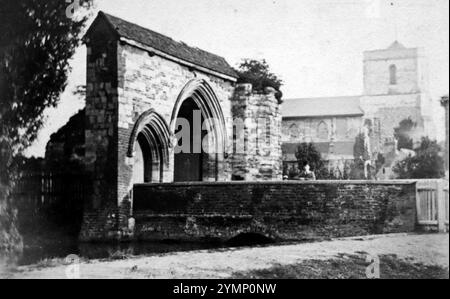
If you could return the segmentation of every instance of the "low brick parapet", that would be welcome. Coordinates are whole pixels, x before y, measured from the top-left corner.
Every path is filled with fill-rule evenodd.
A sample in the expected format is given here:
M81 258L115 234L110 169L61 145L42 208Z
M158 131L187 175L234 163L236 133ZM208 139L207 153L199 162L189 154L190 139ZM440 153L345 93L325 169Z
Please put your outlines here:
M416 229L416 210L415 203L416 189L414 181L323 181L307 182L286 181L282 182L240 182L149 184L136 185L134 189L134 216L136 220L135 237L142 239L183 239L212 238L229 239L243 233L258 233L274 239L295 240L353 236L388 233L411 232Z

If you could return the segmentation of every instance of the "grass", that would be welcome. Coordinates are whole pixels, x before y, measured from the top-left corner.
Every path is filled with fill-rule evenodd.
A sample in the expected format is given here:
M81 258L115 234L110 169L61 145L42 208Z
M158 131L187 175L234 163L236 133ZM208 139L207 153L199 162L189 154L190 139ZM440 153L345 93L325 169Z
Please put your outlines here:
M256 270L244 273L234 273L232 278L239 279L367 279L366 270L370 263L366 262L366 255L343 255L343 254L333 259L327 260L309 260L293 265L276 265L270 269ZM400 259L393 255L380 256L380 279L449 279L449 270L436 266L432 266L414 263L415 262Z

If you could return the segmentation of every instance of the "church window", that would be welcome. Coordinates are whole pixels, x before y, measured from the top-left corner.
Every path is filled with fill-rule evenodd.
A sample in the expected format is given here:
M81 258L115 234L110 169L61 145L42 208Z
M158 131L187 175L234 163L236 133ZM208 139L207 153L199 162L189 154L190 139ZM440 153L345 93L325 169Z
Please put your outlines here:
M289 131L289 135L291 140L297 140L299 137L299 129L297 125L295 124L294 124L290 126Z
M397 69L396 65L391 65L389 69L390 73L390 84L392 85L396 85L397 83Z
M319 139L323 140L327 140L329 137L329 130L328 125L324 122L322 121L318 126L317 131L317 135Z

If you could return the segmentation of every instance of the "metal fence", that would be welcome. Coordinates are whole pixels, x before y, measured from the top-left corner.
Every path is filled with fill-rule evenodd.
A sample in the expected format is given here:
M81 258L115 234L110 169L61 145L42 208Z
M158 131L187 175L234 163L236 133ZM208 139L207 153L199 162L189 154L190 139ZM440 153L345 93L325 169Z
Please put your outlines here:
M12 194L13 198L17 205L21 210L25 210L30 213L37 213L42 210L55 204L58 204L63 207L70 207L77 203L83 203L87 195L87 184L86 177L81 174L74 174L47 172L35 172L23 174L16 184Z

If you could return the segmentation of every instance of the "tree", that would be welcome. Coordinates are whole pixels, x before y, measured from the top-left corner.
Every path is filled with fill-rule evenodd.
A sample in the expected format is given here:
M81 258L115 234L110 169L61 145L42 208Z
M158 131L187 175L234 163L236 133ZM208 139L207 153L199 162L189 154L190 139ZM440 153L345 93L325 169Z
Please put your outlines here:
M393 170L399 179L434 179L443 178L445 175L444 160L441 155L441 148L436 141L432 141L427 137L423 137L419 147L415 149L415 156L410 156L404 160L399 162L394 166Z
M365 174L365 161L370 159L368 150L366 146L365 140L365 136L363 133L359 133L355 139L355 143L353 149L354 161L350 167L349 177L354 180L359 180L366 179Z
M270 68L266 60L260 60L244 59L241 63L236 71L239 76L238 83L252 83L254 91L263 93L266 87L271 87L278 91L277 92L276 96L279 101L281 101L282 93L280 89L283 83L277 76L270 71Z
M81 12L90 7L93 0L75 0L71 3L61 0L30 0L26 1L16 0L3 0L0 9L0 141L2 154L0 158L0 186L1 190L0 204L8 207L0 212L0 222L12 224L14 216L9 201L9 194L13 184L14 171L12 156L19 155L36 139L39 130L44 122L43 114L46 108L57 106L61 93L65 90L69 69L69 61L72 57L81 40L81 33L87 19L87 15L82 13L74 17L68 14L72 9L84 8ZM10 245L0 243L0 248ZM0 235L8 232L2 231Z
M413 140L410 136L413 131L416 127L416 123L414 122L409 118L405 119L400 122L398 127L394 128L394 136L398 142L398 150L404 149L408 149L413 150Z
M365 140L365 136L362 132L356 136L354 145L353 150L354 159L357 160L361 160L365 161L370 160L369 150L366 146Z
M296 158L299 165L299 169L303 169L304 163L308 162L311 167L311 170L314 171L318 179L329 179L330 174L328 170L325 166L325 163L322 158L321 154L315 147L313 143L303 143L298 146L296 153Z

